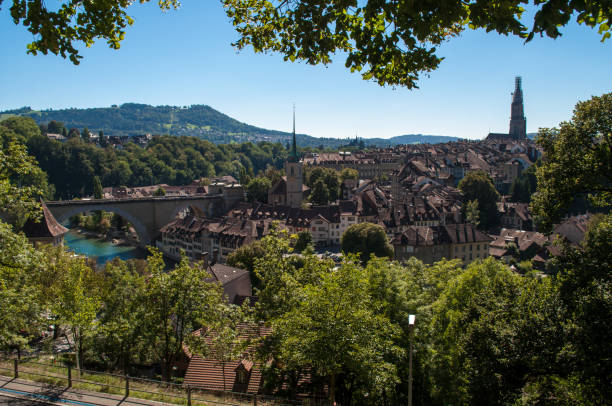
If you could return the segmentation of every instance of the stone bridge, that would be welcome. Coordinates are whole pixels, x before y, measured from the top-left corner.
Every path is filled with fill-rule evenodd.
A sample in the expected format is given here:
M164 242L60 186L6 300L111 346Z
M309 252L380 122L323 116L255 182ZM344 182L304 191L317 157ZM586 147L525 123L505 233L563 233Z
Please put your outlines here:
M58 222L62 223L76 214L100 210L116 213L132 224L139 238L141 245L150 245L158 235L161 228L172 220L182 211L191 207L197 209L209 217L219 217L228 211L239 198L234 195L232 199L224 193L211 195L156 197L117 199L106 199L59 201L49 201L45 203Z

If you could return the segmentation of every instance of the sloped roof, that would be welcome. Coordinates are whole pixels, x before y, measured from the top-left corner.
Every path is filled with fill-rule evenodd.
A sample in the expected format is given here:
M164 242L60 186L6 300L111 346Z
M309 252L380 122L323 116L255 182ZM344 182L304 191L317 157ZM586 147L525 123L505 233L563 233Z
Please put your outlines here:
M259 393L261 382L261 369L257 366L253 366L249 371L246 384L238 383L236 369L244 360L224 362L217 360L197 356L193 356L190 361L183 383L191 387L211 390L228 391L250 393Z
M287 190L287 181L286 176L282 176L270 190L270 194L286 194Z
M410 226L402 233L397 235L393 240L393 244L398 245L411 245L418 246L441 245L453 243L455 244L481 242L488 242L493 239L470 224L454 224L443 226Z
M209 268L212 274L216 280L223 284L228 283L242 276L249 274L247 270L241 269L222 264L216 263Z
M41 199L42 217L37 222L32 219L28 219L22 230L28 238L51 238L63 235L68 232L68 229L61 225L55 218L49 210L45 203Z
M185 353L190 359L184 380L184 385L211 390L230 390L236 392L255 393L259 393L261 384L261 369L259 364L254 362L249 358L248 354L255 350L252 344L242 356L235 360L223 362L217 359L214 354L205 358L198 355L191 354L188 348L184 347ZM249 326L242 324L238 326L240 340L245 340L249 339L262 338L270 334L271 329L262 325L254 326ZM248 373L247 378L247 382L245 384L237 382L237 370L240 366ZM205 329L196 330L193 334L197 335L201 335ZM209 336L204 339L209 343L213 341Z
M444 226L445 229L451 241L456 244L457 243L487 242L492 241L491 237L475 228L472 224L455 224L453 225L448 225Z

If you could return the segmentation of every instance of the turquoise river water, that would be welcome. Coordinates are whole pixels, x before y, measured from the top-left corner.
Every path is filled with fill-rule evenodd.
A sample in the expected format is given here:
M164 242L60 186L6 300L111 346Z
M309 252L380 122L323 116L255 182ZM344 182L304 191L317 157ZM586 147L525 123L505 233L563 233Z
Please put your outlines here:
M146 258L146 254L144 250L140 248L132 246L115 245L110 242L87 237L75 231L71 230L64 237L66 246L73 252L91 257L95 257L99 266L116 257L118 257L124 260L135 258Z

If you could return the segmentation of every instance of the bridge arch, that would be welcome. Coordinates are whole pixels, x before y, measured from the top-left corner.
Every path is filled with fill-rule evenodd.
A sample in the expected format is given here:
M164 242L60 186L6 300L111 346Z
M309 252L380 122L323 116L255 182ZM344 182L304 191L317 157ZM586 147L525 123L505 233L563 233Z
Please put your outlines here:
M68 220L75 215L95 211L102 211L111 212L119 215L132 224L138 236L141 245L149 245L151 242L151 233L143 223L136 217L128 211L124 210L120 207L112 205L88 205L86 206L77 205L73 206L70 206L67 210L62 212L62 214L55 216L58 222L62 223Z
M182 212L188 209L193 208L200 212L207 217L211 217L211 214L215 212L213 205L209 202L188 201L183 203L176 206L172 212L172 213L168 219L168 223L173 220Z

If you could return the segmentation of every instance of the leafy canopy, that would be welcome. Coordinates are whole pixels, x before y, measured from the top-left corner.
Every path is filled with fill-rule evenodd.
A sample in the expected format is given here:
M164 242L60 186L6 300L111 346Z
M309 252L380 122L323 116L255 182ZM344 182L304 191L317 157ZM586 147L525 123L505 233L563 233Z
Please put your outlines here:
M379 257L393 257L393 248L390 244L384 229L382 226L371 223L361 223L352 225L346 230L341 239L341 245L343 253L351 253L358 254L363 263L367 263L371 256L375 255Z
M498 221L497 214L497 207L496 203L499 199L499 194L496 189L490 176L482 171L475 171L467 173L463 179L459 182L458 187L463 194L468 204L466 208L470 210L471 222L474 222L474 213L473 202L477 200L477 205L479 212L479 217L480 222L485 228L493 226Z
M483 29L505 35L514 35L529 41L537 34L554 38L561 36L560 29L572 20L598 30L604 40L609 37L612 20L612 6L606 1L597 1L507 0L446 0L436 1L346 0L342 1L300 0L220 0L240 37L234 45L239 49L251 47L257 52L273 51L281 53L287 61L303 60L310 64L329 64L335 55L346 55L345 66L353 72L360 72L364 80L372 79L381 85L397 85L415 88L420 75L437 69L443 58L436 54L436 47L467 29ZM118 49L128 26L134 22L126 12L133 0L116 0L98 1L68 0L53 7L41 0L12 0L10 13L14 23L26 27L35 38L27 47L29 54L50 53L67 57L76 65L82 57L77 48L80 42L89 48L97 39L105 40L110 48ZM179 0L157 0L162 11L179 7ZM527 21L522 17L528 4L535 11L533 21ZM150 0L138 0L143 4Z
M571 121L561 123L560 128L540 129L538 140L544 151L544 162L536 169L537 185L537 193L533 196L531 207L534 213L542 219L542 229L549 231L553 224L562 218L577 196L587 195L591 203L597 206L608 208L612 205L612 93L608 93L577 104Z
M36 39L27 46L28 53L36 55L40 52L46 55L49 52L69 59L75 64L79 64L80 55L75 47L78 43L82 43L89 47L98 39L105 39L110 48L117 50L120 46L120 41L124 39L126 27L132 24L133 20L126 12L126 8L134 2L130 0L86 1L80 0L72 0L61 2L56 10L52 9L42 0L13 0L10 13L14 23L26 26ZM159 7L164 10L178 7L179 0L158 0ZM139 0L141 4L150 0Z
M436 47L465 30L483 28L488 32L495 31L500 34L517 36L529 41L537 34L555 38L561 35L559 28L567 24L573 15L580 24L599 29L603 40L609 37L612 18L612 8L608 2L556 1L536 0L532 6L536 10L530 30L527 23L522 17L529 0L452 0L430 1L353 0L337 1L305 0L222 0L240 37L235 44L239 49L251 47L257 52L273 51L281 53L287 61L303 60L310 64L329 64L335 55L346 55L345 66L353 72L360 72L364 80L372 79L381 85L397 85L414 88L421 73L437 69L443 58L437 55Z

